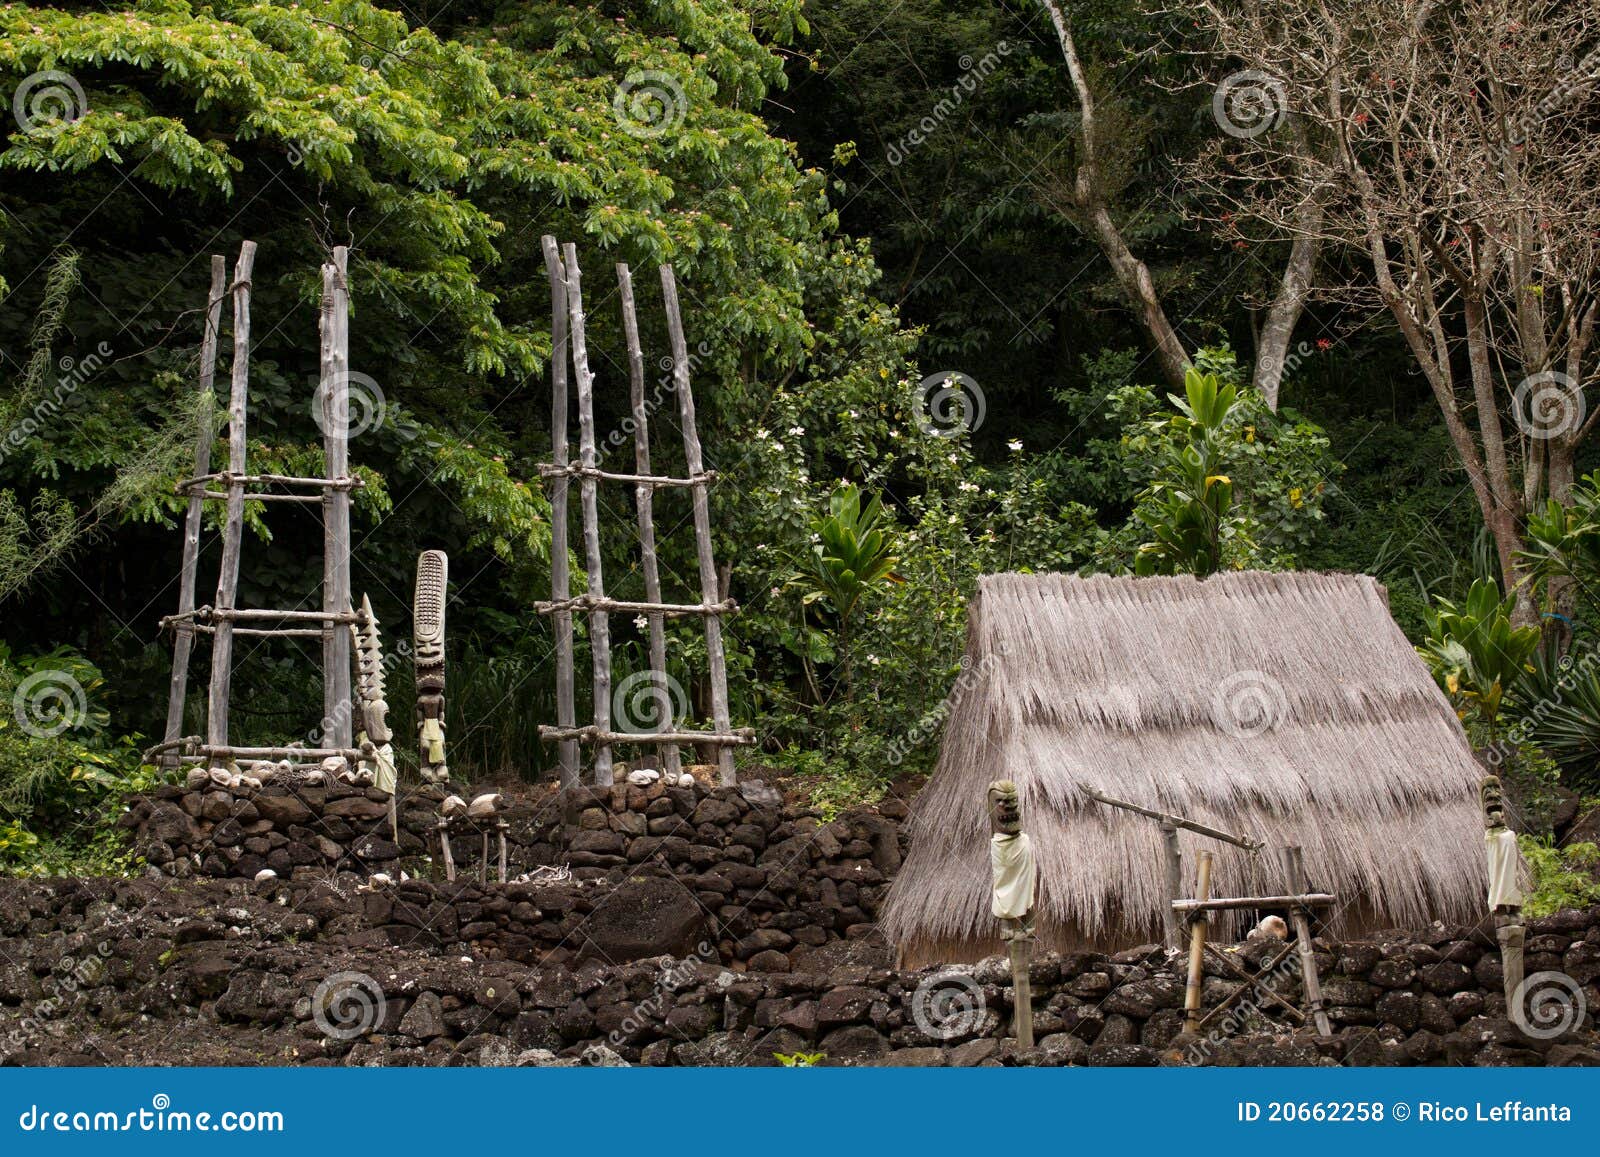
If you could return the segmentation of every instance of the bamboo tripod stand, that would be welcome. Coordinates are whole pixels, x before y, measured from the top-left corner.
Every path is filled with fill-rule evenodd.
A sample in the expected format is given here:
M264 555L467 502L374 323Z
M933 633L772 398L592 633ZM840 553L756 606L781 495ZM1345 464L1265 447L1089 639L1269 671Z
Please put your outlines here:
M196 438L193 476L177 484L177 492L188 496L181 566L178 612L161 620L176 635L164 740L147 752L170 768L186 763L341 758L352 767L365 753L355 747L350 626L366 622L351 604L350 535L350 492L361 483L349 474L348 251L338 246L321 270L320 361L317 414L324 436L325 477L248 473L247 422L250 361L250 314L255 242L245 241L229 284L224 257L214 255L197 387L207 416ZM324 683L322 746L242 747L228 742L235 639L241 637L320 638ZM322 607L317 611L239 608L236 604L242 549L245 502L321 504L324 524ZM216 371L223 301L231 297L233 309L231 378L227 414L229 459L223 471L211 471L213 429L209 417ZM195 605L204 503L224 502L223 548L214 603ZM194 639L202 634L211 638L211 667L204 736L183 736L184 710Z
M652 475L643 361L630 271L626 263L616 266L628 353L635 473L616 473L600 470L594 416L594 377L589 364L577 247L546 235L541 240L552 297L552 462L539 468L552 485L552 596L534 609L552 617L556 638L557 724L539 726L540 738L557 740L561 784L565 789L579 785L579 743L594 745L593 783L609 787L613 781L612 746L622 742L655 744L669 776L681 769L680 744L717 747L720 782L727 787L736 784L732 747L754 743L753 732L731 727L721 618L736 611L736 602L722 596L712 549L708 489L714 475L706 470L697 429L688 355L673 269L663 265L660 275L671 349L672 380L683 438L687 477ZM612 673L609 613L642 613L648 624L651 694L657 706L657 729L641 734L615 731L612 714ZM601 560L598 487L602 481L634 486L646 600L620 601L605 595ZM704 624L713 730L681 730L673 720L665 651L665 618L698 616ZM699 603L666 603L662 599L653 512L654 492L668 487L690 490L700 590ZM580 727L576 721L573 612L586 613L592 661L593 723ZM570 481L578 479L586 593L572 595L568 554ZM569 362L576 389L579 437L578 463L569 461Z

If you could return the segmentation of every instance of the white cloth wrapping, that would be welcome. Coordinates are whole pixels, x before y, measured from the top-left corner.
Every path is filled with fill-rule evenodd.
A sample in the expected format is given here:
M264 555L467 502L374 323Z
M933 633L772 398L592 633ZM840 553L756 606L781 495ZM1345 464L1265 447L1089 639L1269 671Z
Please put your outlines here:
M1506 827L1486 830L1486 843L1488 874L1488 903L1491 909L1503 906L1520 907L1524 901L1522 886L1524 870L1515 834Z
M997 918L1020 919L1028 915L1034 907L1037 875L1036 863L1029 838L1026 833L1011 835L996 832L991 839L991 864L993 880L992 914Z

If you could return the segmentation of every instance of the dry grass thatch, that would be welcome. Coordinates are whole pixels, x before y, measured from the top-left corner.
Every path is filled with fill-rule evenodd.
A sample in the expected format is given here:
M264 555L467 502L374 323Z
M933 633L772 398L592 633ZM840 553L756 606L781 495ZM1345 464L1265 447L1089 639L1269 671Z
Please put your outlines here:
M1390 616L1382 585L1362 575L1245 572L1207 579L997 575L984 578L970 609L966 674L952 703L938 764L913 811L913 846L889 897L882 924L908 964L974 959L999 948L988 904L986 785L997 777L1016 780L1040 867L1039 933L1046 946L1116 948L1159 939L1166 894L1159 824L1089 800L1083 787L1267 842L1260 857L1182 832L1186 892L1192 894L1195 851L1215 849L1214 895L1271 894L1287 887L1276 848L1301 844L1311 884L1341 897L1331 929L1343 933L1477 917L1484 891L1477 765L1450 705Z

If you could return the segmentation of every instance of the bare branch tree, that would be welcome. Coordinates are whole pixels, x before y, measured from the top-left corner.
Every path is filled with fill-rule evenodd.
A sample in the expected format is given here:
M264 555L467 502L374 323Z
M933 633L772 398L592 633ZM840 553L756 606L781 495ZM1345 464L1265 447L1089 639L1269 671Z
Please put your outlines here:
M1600 52L1593 43L1600 17L1593 5L1546 0L1340 0L1270 5L1205 0L1196 6L1216 32L1221 46L1280 95L1297 131L1240 136L1210 156L1209 180L1241 216L1279 231L1304 233L1361 256L1362 275L1324 290L1388 311L1428 382L1498 553L1506 587L1518 590L1521 618L1535 615L1519 556L1526 511L1545 495L1565 502L1573 480L1574 451L1595 425L1582 390L1596 376L1592 358L1600 213L1591 192L1600 180L1600 138L1595 132ZM1322 191L1319 220L1304 213L1308 189Z

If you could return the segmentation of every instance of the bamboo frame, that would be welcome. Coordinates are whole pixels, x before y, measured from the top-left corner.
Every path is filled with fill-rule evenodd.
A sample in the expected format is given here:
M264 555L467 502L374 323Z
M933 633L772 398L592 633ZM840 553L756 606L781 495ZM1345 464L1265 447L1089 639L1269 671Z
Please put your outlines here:
M1297 949L1302 963L1304 991L1318 1034L1324 1037L1332 1036L1331 1024L1325 1009L1318 971L1316 965L1309 920L1310 906L1303 902L1306 889L1306 878L1301 847L1289 846L1284 849L1290 887L1296 893L1301 894L1301 901L1291 908L1291 919L1296 935Z
M1204 954L1208 923L1208 917L1204 906L1194 911L1190 919L1190 946L1185 997L1185 1032L1199 1032L1204 975ZM1203 905L1209 895L1214 854L1206 849L1199 853L1198 868L1197 899Z
M594 420L594 385L585 338L586 321L576 247L546 235L542 240L552 302L552 459L538 471L552 482L552 597L534 602L536 612L554 617L557 664L557 725L539 725L540 738L560 742L560 778L564 789L579 783L578 744L596 747L592 778L598 786L609 786L613 778L613 745L649 743L661 748L663 769L670 776L681 774L680 743L716 748L721 783L736 784L731 748L756 742L750 729L733 730L728 705L725 656L720 617L738 611L737 602L723 595L712 555L707 489L717 475L705 469L695 422L687 350L671 267L660 269L673 354L673 379L684 437L687 478L652 474L644 362L630 269L625 263L616 265L628 358L635 473L600 470ZM611 717L612 670L609 614L638 613L647 619L652 691L669 704L664 619L697 616L705 623L713 730L672 730L672 720L664 719L656 731L641 734L614 730ZM613 482L633 485L646 599L614 599L605 595L599 546L598 483ZM691 491L701 603L663 602L653 509L654 490L685 487ZM583 727L576 723L572 614L588 615L594 720ZM568 551L570 482L578 479L587 590L575 596L571 591ZM569 460L567 365L576 384L579 431L578 462Z
M223 295L233 300L232 356L228 410L228 454L225 469L211 470L212 428L202 428L195 445L194 474L174 488L188 499L178 612L160 620L176 634L165 739L146 753L146 759L159 755L166 767L214 759L245 760L341 758L354 765L367 754L355 745L349 625L362 623L365 616L351 609L349 495L363 483L348 472L348 317L347 250L337 247L322 270L324 291L320 324L321 372L317 401L323 419L326 478L248 472L247 445L252 279L256 244L243 242L230 285L226 283L226 262L213 257L213 279L201 352L200 390L213 390ZM325 747L244 747L228 742L235 638L267 638L321 638L323 645ZM315 611L236 607L245 502L321 503L324 511L323 609ZM225 504L221 559L213 605L196 606L194 593L204 503L215 499ZM205 737L179 735L194 640L199 635L210 635L212 648ZM251 492L251 487L282 486L316 493Z

